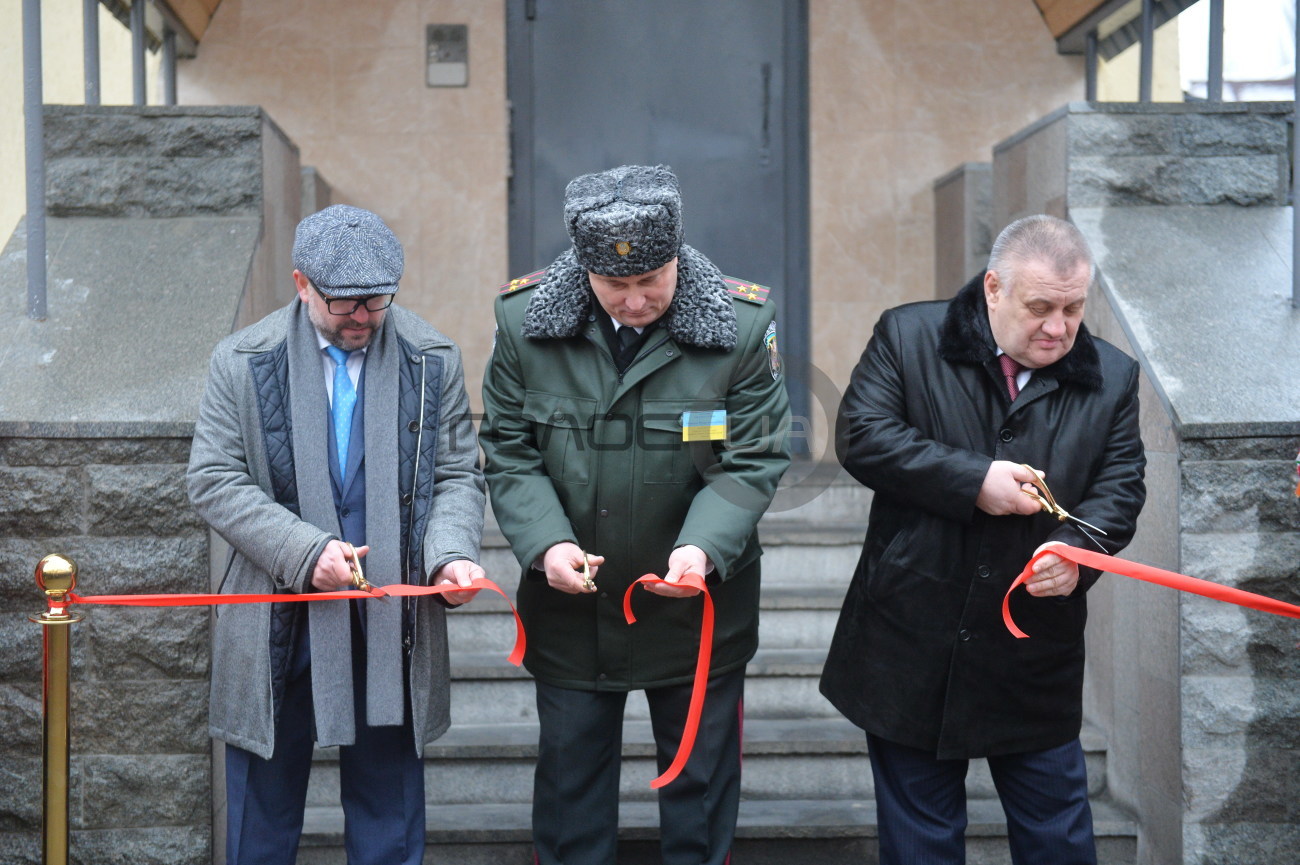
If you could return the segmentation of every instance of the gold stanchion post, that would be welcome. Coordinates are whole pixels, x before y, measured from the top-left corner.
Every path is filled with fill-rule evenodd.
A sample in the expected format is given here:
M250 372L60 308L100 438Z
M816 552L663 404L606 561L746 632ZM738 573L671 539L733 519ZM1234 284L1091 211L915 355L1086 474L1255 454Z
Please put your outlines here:
M42 614L28 616L43 627L43 862L47 865L67 865L69 847L68 795L70 758L69 737L70 625L82 619L82 615L68 610L68 595L76 585L77 566L72 560L60 555L48 555L36 566L35 577L37 585L47 596L48 610Z

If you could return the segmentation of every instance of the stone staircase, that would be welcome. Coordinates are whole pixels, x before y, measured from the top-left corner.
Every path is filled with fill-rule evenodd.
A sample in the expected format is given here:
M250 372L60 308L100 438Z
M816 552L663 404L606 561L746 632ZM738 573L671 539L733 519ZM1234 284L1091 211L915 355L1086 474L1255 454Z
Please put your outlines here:
M867 864L877 862L873 790L864 734L841 717L817 691L817 682L844 593L860 549L871 492L841 477L808 504L764 517L761 536L765 547L760 648L747 670L741 812L734 858L741 863ZM530 865L533 861L530 840L530 804L537 735L533 687L527 674L504 661L515 632L504 602L486 595L448 616L452 655L452 728L427 753L428 862L447 865ZM656 802L648 783L656 775L648 713L642 693L633 692L627 703L620 813L621 864L658 863ZM316 756L298 865L343 865L342 816L339 806L336 750L320 749ZM1101 862L1111 865L1136 861L1136 829L1131 818L1105 800L1106 744L1099 730L1087 728L1084 737ZM968 779L970 802L968 848L971 865L1009 862L1004 821L985 763L976 760ZM485 539L484 566L511 596L518 566L496 529Z

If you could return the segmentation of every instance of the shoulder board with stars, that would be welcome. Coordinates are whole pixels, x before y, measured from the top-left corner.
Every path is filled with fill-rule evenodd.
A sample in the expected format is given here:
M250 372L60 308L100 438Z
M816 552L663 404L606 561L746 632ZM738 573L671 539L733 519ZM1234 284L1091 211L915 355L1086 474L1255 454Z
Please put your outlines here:
M510 294L526 288L532 287L541 282L548 269L543 269L522 277L516 278L501 286L500 285L499 294Z
M721 277L731 296L760 305L766 302L770 292L770 288L761 285L740 280L726 276Z

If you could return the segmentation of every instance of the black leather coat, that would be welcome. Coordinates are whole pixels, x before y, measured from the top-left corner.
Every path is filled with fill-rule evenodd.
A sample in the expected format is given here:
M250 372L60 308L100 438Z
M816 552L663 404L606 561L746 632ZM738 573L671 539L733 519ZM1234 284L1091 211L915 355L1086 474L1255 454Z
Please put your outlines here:
M1064 744L1080 733L1087 590L1099 575L1085 570L1074 593L1068 598L1034 598L1018 588L1011 605L1014 618L1030 639L1014 639L1001 621L1001 602L1008 587L1038 546L1050 539L1096 549L1076 529L1045 514L991 516L975 508L976 499L991 460L1009 460L1041 469L1062 507L1107 532L1106 552L1116 553L1131 539L1144 498L1144 457L1138 425L1138 364L1080 326L1072 351L1056 363L1036 371L1013 405L1006 391L988 320L980 275L949 302L914 303L885 312L855 370L840 408L836 447L844 468L875 492L863 551L846 597L821 682L822 693L855 724L889 741L934 752L939 758L977 757L1042 749Z

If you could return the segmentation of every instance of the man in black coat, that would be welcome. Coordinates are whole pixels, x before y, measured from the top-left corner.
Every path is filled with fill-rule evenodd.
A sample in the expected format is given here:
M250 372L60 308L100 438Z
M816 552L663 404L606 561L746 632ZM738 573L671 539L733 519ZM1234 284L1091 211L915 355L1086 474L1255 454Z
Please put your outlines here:
M884 312L855 371L840 408L836 447L844 468L875 492L864 549L842 609L820 689L850 720L866 730L876 788L882 865L964 863L965 777L969 757L987 757L1005 811L1014 863L1096 863L1083 753L1080 744L1086 591L1100 575L1050 554L1039 561L1032 579L1012 597L1012 616L1030 638L1017 641L1001 623L1001 599L1034 552L1056 542L1117 553L1131 539L1145 495L1143 450L1138 425L1138 364L1090 333L1081 321L1095 269L1085 242L1075 226L1049 216L1033 216L1007 226L995 243L987 270L950 301L910 304ZM1027 492L1039 478L1025 466L1039 470L1061 507L1105 533L1092 532L1044 513Z

